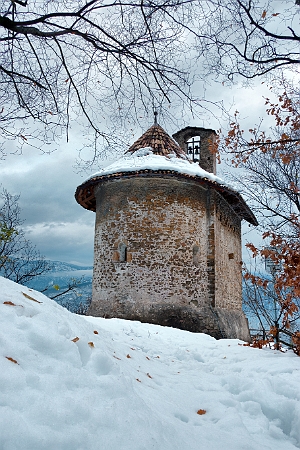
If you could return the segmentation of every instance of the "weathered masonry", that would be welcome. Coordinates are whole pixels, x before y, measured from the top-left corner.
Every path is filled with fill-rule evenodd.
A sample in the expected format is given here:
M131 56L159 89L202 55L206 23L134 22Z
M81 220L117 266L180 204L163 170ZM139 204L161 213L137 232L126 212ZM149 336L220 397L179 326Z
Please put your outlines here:
M249 341L248 323L242 311L241 240L241 221L245 219L253 225L257 224L255 217L240 195L217 178L215 156L211 151L216 136L214 131L195 127L187 127L174 135L175 142L158 124L154 124L145 134L134 143L120 160L96 174L76 189L76 199L81 206L96 212L94 256L93 297L88 314L110 318L115 317L175 327L195 332L203 332L218 338L238 338Z

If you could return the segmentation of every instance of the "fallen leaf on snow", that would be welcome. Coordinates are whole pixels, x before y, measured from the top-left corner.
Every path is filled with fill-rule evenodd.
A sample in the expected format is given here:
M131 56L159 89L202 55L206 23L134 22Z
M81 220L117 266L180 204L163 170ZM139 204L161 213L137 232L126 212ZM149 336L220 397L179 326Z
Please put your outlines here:
M74 337L76 338L72 339L72 342L76 343L79 339L79 337Z
M30 300L41 304L42 302L39 301L35 299L27 294L23 292L22 293L26 298Z
M12 362L16 364L18 364L18 362L14 359L10 357L5 356L7 357L5 358Z
M199 409L197 412L198 415L202 415L206 414L206 410L202 409Z

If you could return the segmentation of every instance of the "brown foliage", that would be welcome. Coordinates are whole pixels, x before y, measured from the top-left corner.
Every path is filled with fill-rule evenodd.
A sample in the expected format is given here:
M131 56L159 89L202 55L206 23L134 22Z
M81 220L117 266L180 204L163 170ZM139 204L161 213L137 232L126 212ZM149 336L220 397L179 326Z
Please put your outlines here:
M299 356L300 356L300 333L299 331L293 334L292 340L294 345L293 349L295 353Z
M270 340L255 340L252 345L259 348L269 342L275 341L275 347L280 347L279 330L289 330L291 322L295 322L295 317L299 317L300 279L300 202L299 195L300 191L298 170L300 154L300 106L299 93L297 89L291 88L278 95L278 102L272 102L269 98L265 98L266 111L268 116L274 118L274 128L269 128L267 132L261 128L261 124L248 130L248 139L239 121L239 114L237 110L225 140L225 150L232 158L232 163L237 167L242 167L250 171L253 175L254 187L250 187L249 196L262 214L265 230L261 237L267 241L267 247L259 248L252 243L246 244L254 257L259 256L271 260L274 264L274 269L272 273L275 293L279 307L280 324L275 321L269 332ZM245 280L250 280L252 284L266 290L270 280L246 272ZM299 355L299 331L293 334L293 339L295 352ZM256 194L255 190L261 189L261 196ZM270 161L276 161L272 167ZM276 198L273 202L269 198Z
M232 163L236 166L246 162L251 155L256 152L271 153L274 158L279 156L284 163L288 164L292 159L300 156L300 140L299 136L300 124L300 102L296 93L292 92L296 99L292 99L285 90L278 98L278 103L272 103L269 98L265 98L266 111L268 115L273 117L277 130L281 130L275 138L269 130L268 134L258 126L248 130L249 138L245 139L245 130L241 128L239 117L239 111L235 112L233 121L230 124L230 128L224 142L225 144L226 152L233 155Z
M273 339L262 339L254 338L251 343L247 343L243 344L243 346L247 346L255 348L257 348L261 349L273 343Z

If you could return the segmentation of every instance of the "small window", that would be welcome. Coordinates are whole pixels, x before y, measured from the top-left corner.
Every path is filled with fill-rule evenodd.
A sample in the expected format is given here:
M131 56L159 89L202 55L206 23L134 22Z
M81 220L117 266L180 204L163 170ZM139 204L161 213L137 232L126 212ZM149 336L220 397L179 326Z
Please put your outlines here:
M194 265L198 265L199 263L199 257L200 253L199 249L200 250L198 245L194 245L192 250L193 254L193 263Z
M122 244L119 244L119 261L122 262L127 262L127 247L124 243L120 243Z
M234 259L234 253L229 253L228 255L229 259Z

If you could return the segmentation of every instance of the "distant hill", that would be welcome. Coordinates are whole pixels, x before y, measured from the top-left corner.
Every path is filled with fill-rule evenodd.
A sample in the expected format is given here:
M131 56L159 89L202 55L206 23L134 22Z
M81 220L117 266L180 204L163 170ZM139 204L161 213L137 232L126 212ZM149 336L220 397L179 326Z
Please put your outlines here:
M50 269L42 275L36 277L29 281L26 285L31 288L42 292L49 297L52 298L61 293L67 292L55 298L53 299L71 311L76 312L80 310L81 312L85 310L90 302L92 291L92 278L93 266L86 266L71 264L66 262L47 260ZM66 292L71 284L76 284L75 288Z
M93 270L93 266L92 265L88 266L83 266L69 263L65 262L59 261L46 260L47 264L48 262L50 267L51 265L51 272L68 271L87 270Z

